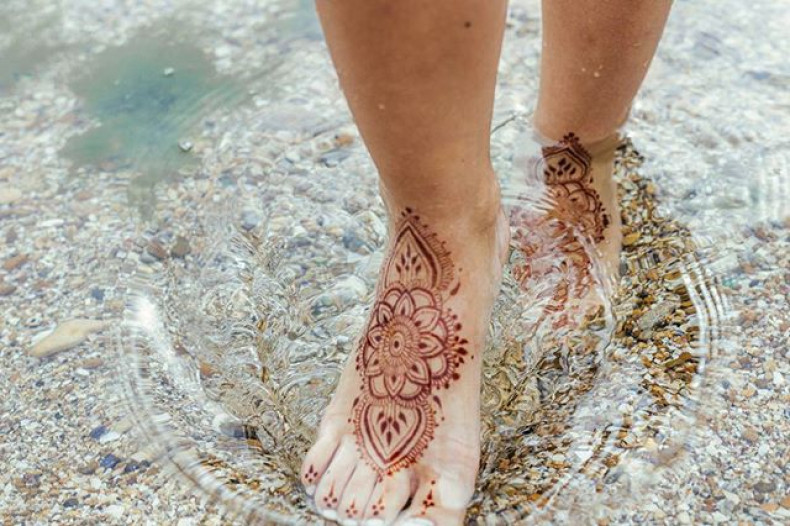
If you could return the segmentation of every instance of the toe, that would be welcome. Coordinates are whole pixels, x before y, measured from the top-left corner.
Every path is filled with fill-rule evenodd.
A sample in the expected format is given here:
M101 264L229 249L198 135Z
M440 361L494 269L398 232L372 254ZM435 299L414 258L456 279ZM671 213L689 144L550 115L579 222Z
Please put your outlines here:
M316 507L321 515L330 520L338 520L337 510L344 490L354 471L359 459L353 440L349 437L344 437L341 441L340 445L325 472L321 477L316 489L314 498Z
M355 524L359 524L363 517L367 504L375 486L378 478L378 474L368 466L360 461L357 466L342 495L338 509L339 521L343 526L351 526Z
M400 514L395 522L395 526L432 526L459 525L463 523L469 498L469 493L465 487L461 487L451 482L431 479L422 481L413 496L410 506Z
M311 448L308 452L302 465L301 472L301 480L308 495L314 495L318 483L326 470L336 451L339 443L335 435L323 434Z
M386 476L375 485L366 506L364 526L384 526L392 524L406 504L411 494L411 480L410 475L405 469L394 474Z

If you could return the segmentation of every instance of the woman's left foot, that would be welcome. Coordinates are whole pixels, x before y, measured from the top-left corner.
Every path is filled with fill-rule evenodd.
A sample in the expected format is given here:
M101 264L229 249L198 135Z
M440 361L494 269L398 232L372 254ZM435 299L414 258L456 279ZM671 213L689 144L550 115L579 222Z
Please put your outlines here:
M567 323L570 312L588 309L598 292L610 290L618 276L622 239L620 213L613 179L614 155L620 140L618 135L585 147L574 134L570 133L557 143L546 147L534 142L526 160L528 195L524 196L525 206L516 207L511 213L514 247L521 252L522 262L514 266L514 275L524 289L545 288L548 282L550 297L546 309L556 314L554 326Z

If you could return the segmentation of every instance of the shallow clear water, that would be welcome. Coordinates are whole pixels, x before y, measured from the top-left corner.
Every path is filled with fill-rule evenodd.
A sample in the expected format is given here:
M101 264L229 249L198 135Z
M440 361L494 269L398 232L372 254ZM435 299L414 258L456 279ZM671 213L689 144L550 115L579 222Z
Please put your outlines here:
M230 512L254 521L318 521L298 483L299 468L347 355L365 321L387 232L373 168L349 119L309 1L175 3L156 15L143 5L117 14L128 21L105 42L84 32L112 15L86 8L53 10L12 2L0 10L10 21L0 43L7 59L0 64L0 94L10 98L38 81L64 96L64 126L50 155L69 165L62 177L77 191L91 187L97 174L118 174L134 235L129 234L128 250L137 254L112 280L126 306L112 343L118 352L121 391L143 442L156 450L158 460L194 484L196 492L218 498ZM616 170L625 230L634 235L623 253L620 281L596 313L561 331L546 317L539 283L524 291L508 272L495 310L484 364L483 455L478 485L468 516L470 523L580 521L613 517L622 507L637 507L659 482L676 476L706 440L705 422L724 405L723 382L739 352L737 311L745 261L770 271L780 265L781 253L760 254L758 229L782 231L788 218L789 44L786 32L790 11L778 1L763 1L746 8L727 2L678 2L658 56L626 130L632 141L621 149ZM502 61L492 137L494 158L508 206L524 206L518 160L537 85L539 11L535 1L513 1ZM6 135L6 150L14 152L27 136L17 130ZM21 37L33 29L43 36L35 45ZM509 272L520 263L514 253Z

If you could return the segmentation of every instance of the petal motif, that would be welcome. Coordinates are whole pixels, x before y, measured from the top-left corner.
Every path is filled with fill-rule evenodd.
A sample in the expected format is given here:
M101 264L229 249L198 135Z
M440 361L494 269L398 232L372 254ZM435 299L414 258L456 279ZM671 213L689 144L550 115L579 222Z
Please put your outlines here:
M378 352L374 351L371 355L370 360L366 363L364 373L367 376L376 376L382 374L382 370L381 363L378 357Z
M432 294L428 291L424 289L418 288L414 288L411 292L412 297L418 310L422 307L429 306L436 306L436 300Z
M410 400L414 399L420 396L424 390L423 386L414 382L409 379L407 379L400 393L400 399Z
M433 333L426 334L422 334L418 346L418 352L421 357L428 358L435 356L440 355L445 348L444 341L440 339Z
M410 292L404 292L400 297L395 305L394 310L394 314L407 317L411 317L413 314L416 308L414 301L411 296Z
M393 316L393 312L391 308L387 303L382 302L378 304L376 313L378 325L385 325L391 320Z
M427 366L423 360L417 359L412 362L409 366L406 373L407 378L417 384L424 385L428 385L430 382L430 372Z
M423 307L416 310L412 319L415 325L419 328L420 332L429 332L435 327L441 316L441 311L434 307Z
M429 358L427 362L430 372L432 379L436 379L440 378L446 374L449 370L449 366L448 362L446 358L443 354L439 354L439 355Z
M384 384L384 375L376 375L378 376L369 377L368 382L369 390L372 396L379 399L383 399L388 397L388 394Z
M383 376L384 380L384 385L387 392L391 397L398 397L406 382L405 376L401 374L388 374Z
M380 325L377 325L370 329L367 335L367 339L369 344L373 347L377 348L381 345L384 333L384 331Z

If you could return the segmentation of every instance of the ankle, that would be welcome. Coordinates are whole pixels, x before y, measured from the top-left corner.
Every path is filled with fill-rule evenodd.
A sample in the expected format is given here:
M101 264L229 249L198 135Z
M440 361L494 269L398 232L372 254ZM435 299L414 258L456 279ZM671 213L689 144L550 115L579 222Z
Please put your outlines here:
M436 229L449 229L462 231L469 234L480 233L489 233L498 226L502 210L499 184L491 166L461 177L433 177L430 181L417 184L387 184L383 179L380 185L381 195L391 219L397 218L399 213L406 208L412 209L434 225Z

